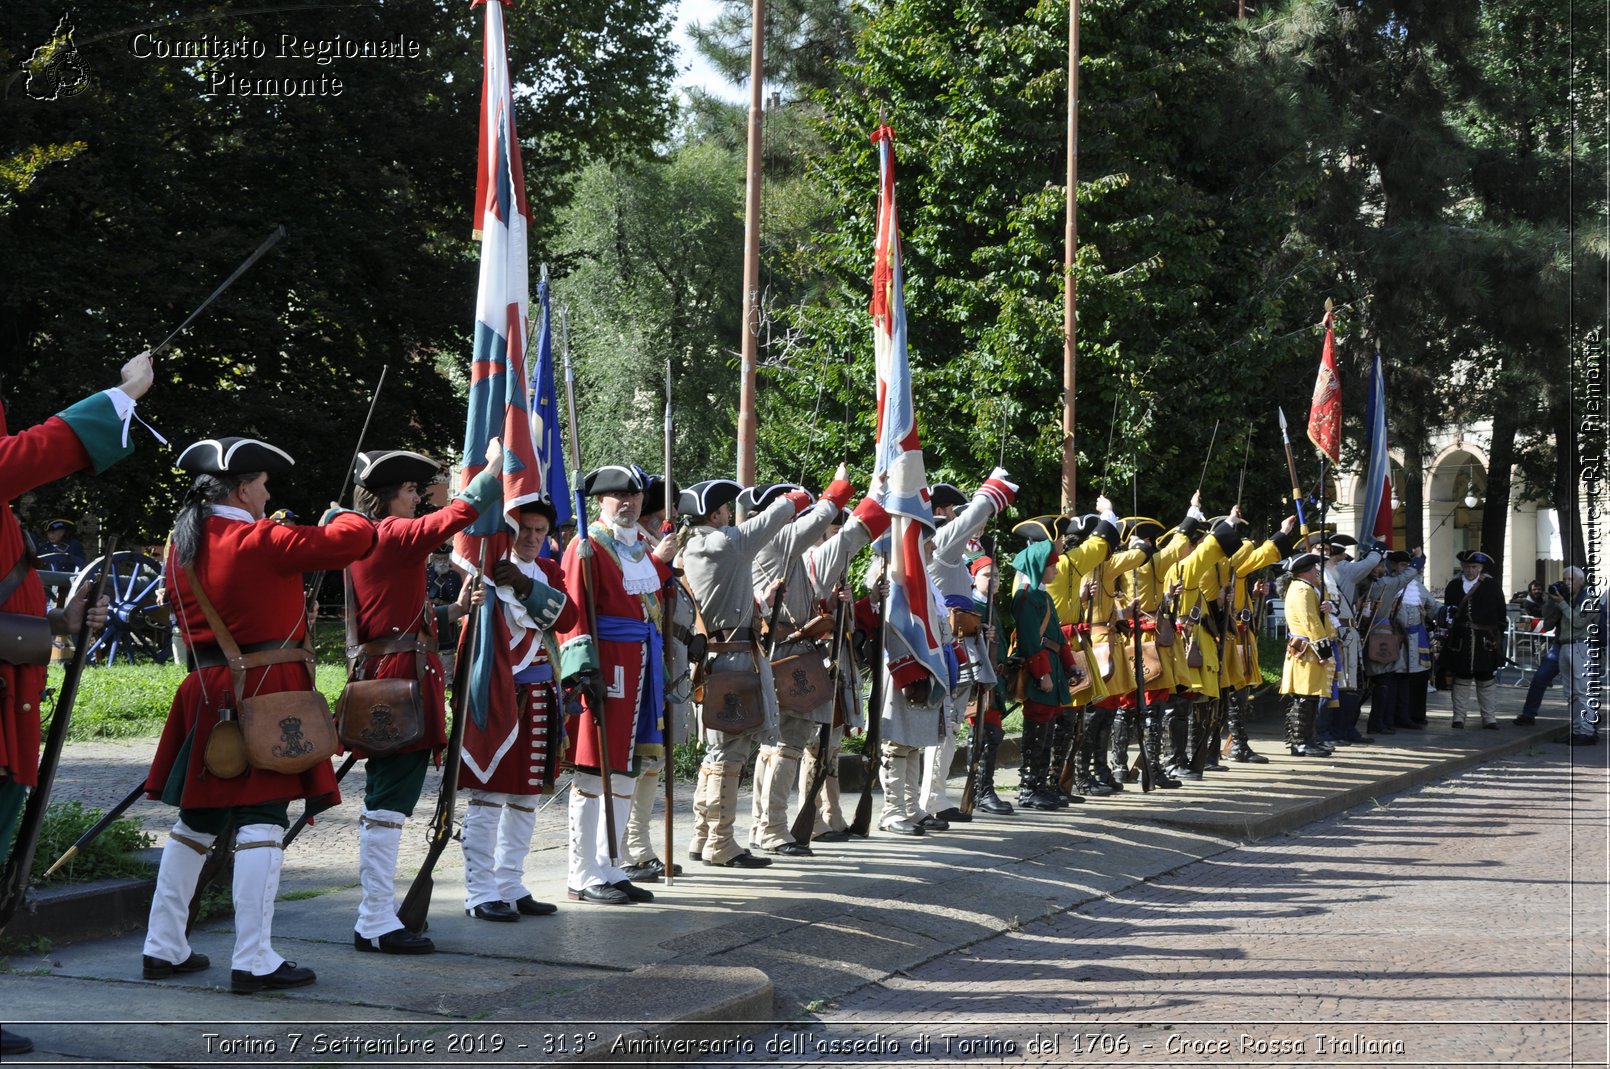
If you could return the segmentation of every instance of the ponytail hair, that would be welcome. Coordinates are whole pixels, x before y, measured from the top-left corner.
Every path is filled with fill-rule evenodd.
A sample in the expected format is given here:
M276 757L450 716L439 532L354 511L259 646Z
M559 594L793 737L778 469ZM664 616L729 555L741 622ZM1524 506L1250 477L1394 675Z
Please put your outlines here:
M172 547L176 562L182 566L193 562L201 545L204 520L208 513L208 506L225 500L236 488L257 478L261 472L234 474L198 474L183 498L175 522L172 538Z
M373 487L354 486L353 495L354 509L376 523L388 516L391 503L401 492L403 484L401 482Z

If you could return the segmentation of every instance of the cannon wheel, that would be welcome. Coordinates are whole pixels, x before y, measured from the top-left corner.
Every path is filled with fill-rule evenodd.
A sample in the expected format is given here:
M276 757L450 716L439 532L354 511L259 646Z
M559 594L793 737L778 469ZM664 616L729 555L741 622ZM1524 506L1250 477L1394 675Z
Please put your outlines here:
M153 558L133 551L119 551L110 558L100 557L93 560L75 577L69 596L75 595L83 584L94 582L103 566L111 569L105 591L110 600L107 623L90 648L88 659L90 664L109 665L121 659L132 665L141 661L164 663L171 660L171 614L167 606L159 603L158 594L162 585L161 564Z

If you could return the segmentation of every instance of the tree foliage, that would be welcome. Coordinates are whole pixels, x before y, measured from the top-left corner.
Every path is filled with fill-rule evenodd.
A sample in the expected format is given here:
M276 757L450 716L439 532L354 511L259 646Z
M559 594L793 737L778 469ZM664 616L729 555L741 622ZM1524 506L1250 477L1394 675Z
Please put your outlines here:
M176 443L225 432L263 436L298 455L297 473L272 488L282 503L310 510L336 493L382 364L390 367L368 442L452 456L463 434L461 369L470 348L478 250L471 238L482 61L482 12L459 0L385 0L349 5L228 10L146 0L90 0L72 5L73 43L89 81L86 92L50 101L28 94L23 65L53 33L60 7L27 0L0 13L0 241L11 269L0 276L0 372L12 424L35 423L97 386L114 384L120 362L166 335L279 222L290 235L219 300L159 363L158 380L141 413ZM545 0L507 7L506 24L533 225L533 261L555 240L555 219L580 168L591 158L629 158L664 137L671 114L669 16L660 0ZM38 513L93 509L161 533L173 511L178 475L147 450L108 479L66 482L39 492ZM417 54L400 59L281 59L281 34L316 42L417 41ZM154 56L152 41L183 42L212 37L262 43L263 58L182 59ZM339 77L340 95L230 95L213 79L315 79Z

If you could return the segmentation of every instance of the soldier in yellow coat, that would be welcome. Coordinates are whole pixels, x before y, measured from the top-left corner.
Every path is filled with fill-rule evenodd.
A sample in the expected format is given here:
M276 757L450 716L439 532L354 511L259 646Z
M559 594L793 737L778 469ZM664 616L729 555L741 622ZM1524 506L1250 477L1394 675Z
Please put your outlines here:
M1298 519L1290 515L1275 536L1261 543L1246 541L1232 557L1215 565L1217 578L1225 588L1226 608L1220 652L1220 706L1214 719L1214 737L1208 740L1209 768L1215 771L1224 727L1228 727L1232 744L1231 758L1240 762L1265 763L1265 759L1251 751L1244 722L1247 695L1250 688L1261 682L1252 599L1254 586L1262 587L1262 581L1252 579L1257 573L1290 555L1297 543L1293 535Z
M1288 696L1287 729L1288 745L1293 756L1329 756L1333 751L1313 741L1314 726L1320 701L1330 695L1334 681L1337 631L1333 623L1334 606L1323 598L1322 557L1313 553L1302 553L1288 562L1285 568L1291 577L1284 600L1288 639L1281 681L1281 693Z
M1175 788L1181 782L1166 775L1160 764L1161 713L1172 698L1176 683L1173 653L1176 631L1171 602L1168 598L1166 576L1183 555L1192 551L1192 541L1178 529L1165 533L1160 522L1144 517L1133 517L1126 521L1125 540L1130 547L1150 550L1146 563L1124 575L1126 608L1132 615L1138 615L1145 708L1147 713L1144 724L1136 689L1113 696L1110 705L1118 714L1112 728L1109 758L1114 768L1127 768L1128 739L1141 736L1142 728L1148 733L1141 746L1148 756L1154 787ZM1125 641L1125 661L1133 666L1135 651L1133 634ZM1193 497L1192 508L1196 508L1199 499ZM1195 522L1187 516L1187 526Z

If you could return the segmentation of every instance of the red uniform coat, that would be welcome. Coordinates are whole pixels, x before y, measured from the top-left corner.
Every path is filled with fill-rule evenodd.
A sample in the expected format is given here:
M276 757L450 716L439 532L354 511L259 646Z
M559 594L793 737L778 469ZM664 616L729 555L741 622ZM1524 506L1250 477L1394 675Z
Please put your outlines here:
M565 732L557 665L553 665L554 681L514 684L511 677L497 681L497 685L516 688L512 702L490 701L487 726L479 728L472 717L465 725L460 785L466 788L508 794L536 795L553 785ZM568 599L552 629L555 634L574 628L582 616L558 563L540 558L535 562L546 584L567 594ZM549 663L547 646L534 634L536 654L531 666ZM500 615L494 617L497 640L511 643L509 627ZM496 663L502 667L506 660L499 658Z
M628 773L637 734L637 718L640 688L646 684L648 643L600 640L597 644L601 681L606 690L604 710L611 770ZM649 620L642 596L625 592L620 568L608 553L594 546L591 571L596 580L592 590L597 617L617 616L640 621ZM564 590L582 603L577 621L570 627L561 629L560 642L568 642L588 633L582 563L577 551L582 541L579 537L568 544L563 558ZM585 726L576 723L570 732L571 762L578 767L597 768L601 763L598 753L596 732L592 729L591 698L586 698ZM649 554L662 585L671 578L671 568Z
M54 416L39 426L5 436L4 410L0 410L0 577L8 574L24 554L25 545L22 530L9 504L23 493L90 466L90 455L66 421ZM39 704L46 677L46 666L17 666L0 663L0 773L26 786L36 786L40 740ZM10 597L0 607L0 612L44 616L47 602L39 576L30 570Z
M307 633L302 577L303 572L341 569L366 555L376 543L375 527L359 513L340 513L325 527L283 525L266 519L250 523L211 515L204 520L202 544L192 565L213 606L237 644L296 643ZM250 768L242 776L222 781L205 770L202 756L220 710L234 705L230 671L222 666L191 671L176 692L146 784L147 795L159 799L181 760L185 761L180 805L185 808L215 808L306 798L320 810L340 801L332 766L326 761L297 776ZM170 555L165 578L189 648L216 647L216 640L182 570ZM306 669L300 663L271 665L246 672L244 688L246 695L314 689Z
M438 655L434 615L426 591L426 565L433 550L473 522L479 513L466 501L458 497L436 512L421 518L384 517L376 524L377 540L374 551L349 567L360 643L424 630L429 651L425 656L426 673L419 686L424 715L424 735L420 741L401 753L446 746L445 683L443 667ZM365 659L359 667L361 679L416 678L417 656L410 651Z

